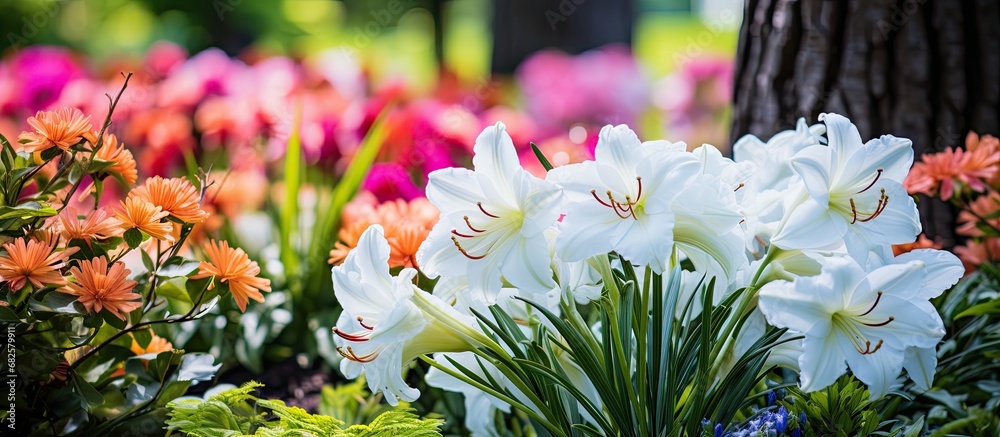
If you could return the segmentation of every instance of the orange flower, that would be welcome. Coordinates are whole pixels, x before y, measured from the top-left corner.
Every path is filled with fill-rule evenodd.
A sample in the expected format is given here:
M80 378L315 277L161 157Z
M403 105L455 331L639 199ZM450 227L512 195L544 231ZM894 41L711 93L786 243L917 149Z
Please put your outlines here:
M384 226L385 234L391 250L389 262L390 267L416 267L415 254L439 218L439 211L425 198L417 198L408 202L400 199L385 202L374 206L374 197L364 191L345 206L342 216L344 224L338 233L338 239L330 253L329 263L334 265L342 263L351 249L355 248L361 234L372 224L380 224Z
M17 138L24 143L20 145L20 150L31 153L44 151L56 146L64 151L84 139L92 140L94 136L91 131L90 117L83 114L78 108L62 108L52 111L38 111L34 117L29 117L27 121L30 126L36 130L32 132L24 132Z
M242 249L230 247L226 241L219 242L210 240L203 248L209 260L208 262L201 262L199 272L190 279L198 279L208 277L213 277L220 282L228 282L230 290L236 303L241 311L245 311L249 298L262 303L264 298L260 291L271 292L270 280L258 277L260 269L256 261L251 261L246 253ZM214 283L209 287L214 287Z
M403 223L388 225L385 230L390 248L390 254L389 265L394 267L399 266L410 268L417 268L416 254L420 246L427 237L430 232L429 228L419 225Z
M134 338L130 349L135 355L156 354L173 350L173 346L171 342L155 334L152 334L152 339L145 348L141 347L137 341Z
M32 239L18 238L1 246L7 252L6 256L0 257L0 282L7 282L12 292L20 291L29 282L36 288L41 288L45 285L61 285L67 283L61 274L60 269L65 266L68 256L76 252L79 248L69 248L57 252L55 239L45 242Z
M172 244L175 238L172 235L173 227L171 223L160 221L164 218L168 216L167 212L162 210L160 206L157 206L143 199L130 196L126 200L120 202L122 208L115 211L115 216L121 223L121 228L125 230L132 229L138 229L158 240L166 241Z
M186 223L201 223L210 215L199 206L199 194L195 187L185 178L173 178L167 179L157 176L146 179L143 185L138 186L129 193L129 197L137 197L160 207L170 215Z
M123 146L124 144L119 145L117 138L114 134L106 134L102 146L92 157L95 160L113 163L107 171L119 175L124 179L128 186L134 185L138 179L137 164L131 152Z
M332 265L339 265L346 259L347 255L358 244L361 234L372 224L366 220L346 224L338 231L338 241L334 243L334 249L330 251L330 256L328 263Z
M983 191L988 187L987 182L998 176L997 167L1000 162L1000 150L994 147L986 146L979 147L978 136L976 146L968 150L948 148L939 153L923 155L920 162L916 162L905 180L904 185L910 193L919 193L932 196L939 195L942 200L948 200L952 198L956 189L961 189L961 185L956 188L956 183L966 186L975 191ZM972 136L966 142L971 144Z
M956 228L956 233L963 236L976 237L984 235L983 231L976 225L982 223L995 228L1000 228L1000 218L985 218L995 215L1000 208L1000 194L994 191L990 191L968 203L966 208L960 211L957 218L959 224ZM985 220L980 220L981 216Z
M81 260L78 266L71 267L70 272L77 282L69 282L61 291L73 295L78 296L78 300L89 313L97 313L105 309L120 319L125 320L127 314L141 306L140 294L131 292L138 282L128 279L131 270L126 269L124 262L116 262L109 268L107 261L104 257L99 257L92 260Z
M77 210L72 207L66 207L59 215L56 224L60 235L67 240L77 239L86 241L89 247L93 239L103 240L121 235L121 222L111 216L108 209L104 208L94 211L85 219L80 219Z
M892 249L895 257L896 256L919 249L926 249L930 248L935 249L941 249L942 245L936 241L929 239L925 234L920 234L919 239L912 243L893 245Z

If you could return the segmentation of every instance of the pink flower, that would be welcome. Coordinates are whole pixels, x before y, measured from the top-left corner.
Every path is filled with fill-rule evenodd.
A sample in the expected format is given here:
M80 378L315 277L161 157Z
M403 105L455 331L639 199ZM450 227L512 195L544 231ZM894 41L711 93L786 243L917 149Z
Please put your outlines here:
M985 235L977 226L977 224L983 222L980 217L985 218L995 214L1000 208L1000 194L991 191L983 195L968 203L967 209L959 212L957 219L959 224L956 228L956 232L960 235L972 237L979 237ZM1000 219L997 218L985 219L986 224L1000 229Z
M516 75L529 111L546 134L550 135L575 123L614 124L623 123L632 124L648 102L648 86L638 63L627 47L609 46L576 56L571 56L555 51L540 52L527 59L518 70Z
M63 89L71 80L84 77L85 73L69 51L63 48L44 46L29 46L18 52L12 60L11 69L19 96L19 103L22 109L31 112L49 108L51 104L58 100Z
M176 68L174 73L160 84L158 96L158 106L165 107L176 107L184 109L192 109L207 96L229 94L230 90L245 89L251 85L246 76L246 66L241 62L231 59L222 51L218 49L209 49L190 58L183 64Z
M409 201L423 196L423 191L415 185L404 167L396 163L376 163L372 167L362 185L362 189L372 192L380 202L398 199Z
M145 62L146 68L154 77L161 78L166 77L172 73L176 67L182 65L187 58L188 54L186 50L173 42L167 41L157 41L146 51Z
M971 151L949 148L939 153L933 154L925 154L919 162L915 163L903 184L909 192L930 195L939 195L942 200L952 199L956 189L962 189L954 184L959 183L977 192L984 191L987 187L987 181L995 177L997 172L996 166L1000 161L1000 152L992 148L977 148Z
M984 263L997 261L1000 257L1000 238L987 238L980 242L969 241L963 246L958 246L954 248L954 253L962 260L965 265L967 273L975 271L978 266Z

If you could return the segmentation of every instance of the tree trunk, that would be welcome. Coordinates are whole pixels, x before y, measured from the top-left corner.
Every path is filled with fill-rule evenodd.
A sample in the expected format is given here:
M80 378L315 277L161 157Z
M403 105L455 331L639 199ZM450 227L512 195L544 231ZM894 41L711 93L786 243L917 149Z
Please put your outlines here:
M996 135L1000 128L1000 4L995 0L854 0L838 1L810 0L747 0L736 62L732 140L749 133L764 138L791 127L800 116L814 123L821 112L836 112L851 118L865 140L887 133L912 139L916 155L962 144L968 131ZM939 238L947 247L955 243L953 209L939 200L923 198L918 202L926 235Z
M611 43L631 45L634 19L634 0L597 1L577 0L494 0L494 38L492 60L492 72L504 74L512 73L521 62L536 51L547 48L555 48L571 54L576 54Z

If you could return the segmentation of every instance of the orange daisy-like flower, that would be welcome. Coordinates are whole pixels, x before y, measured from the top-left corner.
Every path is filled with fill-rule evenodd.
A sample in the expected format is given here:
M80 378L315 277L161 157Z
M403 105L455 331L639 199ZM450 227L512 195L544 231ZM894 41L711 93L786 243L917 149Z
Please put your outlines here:
M21 150L30 153L45 151L53 147L57 147L65 151L83 139L94 140L89 116L85 116L78 108L62 108L52 111L38 111L34 117L29 117L27 122L36 131L32 132L24 132L17 138L24 143L19 146Z
M980 149L984 149L991 153L1000 151L1000 139L997 138L991 135L980 136L974 132L970 132L965 139L966 150L973 151L977 151ZM996 189L1000 187L1000 171L994 173L994 175L989 181L990 185Z
M72 207L67 207L59 214L56 225L60 235L67 240L84 240L89 246L93 239L103 240L121 235L121 222L113 217L107 208L97 209L84 219L80 219L77 210Z
M939 153L933 154L926 154L913 167L905 180L904 185L910 193L919 193L932 196L939 195L942 200L947 200L952 198L956 189L956 184L961 184L975 191L983 191L988 187L987 182L991 180L997 176L997 166L1000 162L1000 151L990 147L977 147L971 150L955 149L949 147Z
M385 202L376 206L372 206L373 198L362 192L356 199L348 204L342 217L345 223L338 233L338 240L330 254L329 263L334 265L342 263L351 249L355 248L361 234L372 224L383 224L386 238L391 248L389 263L390 267L417 267L415 257L417 251L439 218L439 211L425 198L417 198L408 202L400 199Z
M131 152L125 148L124 144L120 144L114 134L106 134L102 146L93 156L94 160L113 163L108 170L111 173L121 176L128 186L134 185L138 180L137 164Z
M160 207L140 198L129 196L125 201L121 201L121 208L115 211L115 216L121 223L121 230L138 229L156 239L173 243L174 239L172 235L173 228L172 223L161 221L169 215Z
M417 268L416 254L420 246L426 239L430 232L430 228L414 224L398 223L386 227L387 240L390 247L390 254L389 265L394 267L399 266L410 268Z
M130 349L135 355L156 354L173 350L173 346L171 342L166 339L155 334L152 334L152 338L148 345L145 347L140 346L138 342L134 338Z
M109 268L107 261L104 257L99 257L92 260L81 260L78 266L71 267L70 271L75 280L66 284L62 291L72 295L78 296L78 300L90 314L97 313L105 309L120 319L125 320L126 315L141 306L140 295L132 292L138 282L127 279L130 272L122 261L116 262Z
M201 262L199 272L190 278L195 279L214 277L219 283L227 283L235 301L241 311L245 311L249 298L262 303L264 298L260 291L271 292L270 280L258 277L260 269L256 261L251 261L246 253L242 249L230 247L226 241L219 242L210 240L203 248L209 260L208 262Z
M137 197L160 207L170 215L186 223L201 223L210 215L200 207L199 200L199 193L191 182L183 178L175 178L165 179L157 175L148 179L129 193L129 197Z
M60 271L66 264L67 258L78 250L78 248L68 248L57 252L55 241L40 241L32 239L18 238L2 245L7 254L0 257L0 282L7 282L11 291L15 292L21 290L28 282L38 289L46 285L61 285L66 283Z

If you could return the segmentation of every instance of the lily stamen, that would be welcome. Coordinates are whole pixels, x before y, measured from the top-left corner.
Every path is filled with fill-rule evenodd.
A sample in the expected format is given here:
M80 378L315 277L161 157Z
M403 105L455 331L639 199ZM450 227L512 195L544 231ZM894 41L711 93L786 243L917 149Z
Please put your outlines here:
M337 327L333 327L332 329L334 333L344 339L349 341L360 342L368 341L369 332L347 333L341 330Z
M863 189L857 192L856 194L859 194L864 192L868 190L873 187L878 180L879 180L883 170L882 168L878 168L877 171L876 175L873 181L867 186Z
M596 194L596 190L592 189L590 191L594 198L602 205L606 207L613 208L613 206L605 202L599 198ZM610 191L608 191L608 192L610 196Z
M852 210L853 219L850 224L853 224L857 222L867 222L872 220L879 216L886 208L889 199L884 189L881 189L881 194L876 206L875 210L868 218L859 218L857 209L853 198L848 199Z
M625 195L625 202L616 201L611 190L606 191L608 201L604 201L596 194L596 190L590 190L591 194L601 205L612 209L620 219L637 218L634 208L640 201L642 194L642 186L641 177L636 176L637 186L637 194L634 201L630 195Z
M481 230L474 227L472 225L468 216L464 216L463 218L469 229L473 231L473 232L480 233L486 232L485 230Z
M877 292L877 297L876 299L870 308L865 312L859 315L859 317L862 317L867 315L873 311L877 306L878 305L883 294L882 290Z
M884 341L880 339L873 350L871 347L871 342L866 340L865 343L865 348L866 349L862 350L857 343L854 344L859 353L863 355L867 355L872 354L879 350L883 344Z
M467 238L474 238L474 236L470 235L468 235L458 232L457 229L452 229L452 234L460 237Z
M479 256L469 254L461 245L457 239L453 236L451 239L459 251L465 256L470 259L474 260L478 260L482 259L487 256L488 253L484 253L483 255L477 255Z
M485 210L481 202L477 202L477 206L478 206L481 212L487 216L493 218L497 219L501 217L498 216L490 213ZM468 219L466 216L466 220L468 223Z
M381 351L377 350L365 355L359 356L355 354L350 346L348 346L345 353L345 348L337 348L338 353L345 358L354 361L362 363L367 363L375 360L380 352Z
M874 323L860 322L860 323L870 327L880 327L885 326L894 321L894 317L890 316L886 321L879 323Z
M739 183L738 186L732 191L736 192L740 189L744 187L746 185L743 183Z
M361 326L366 329L370 331L374 330L374 327L367 325L363 322L363 318L360 316L359 315L356 319Z

